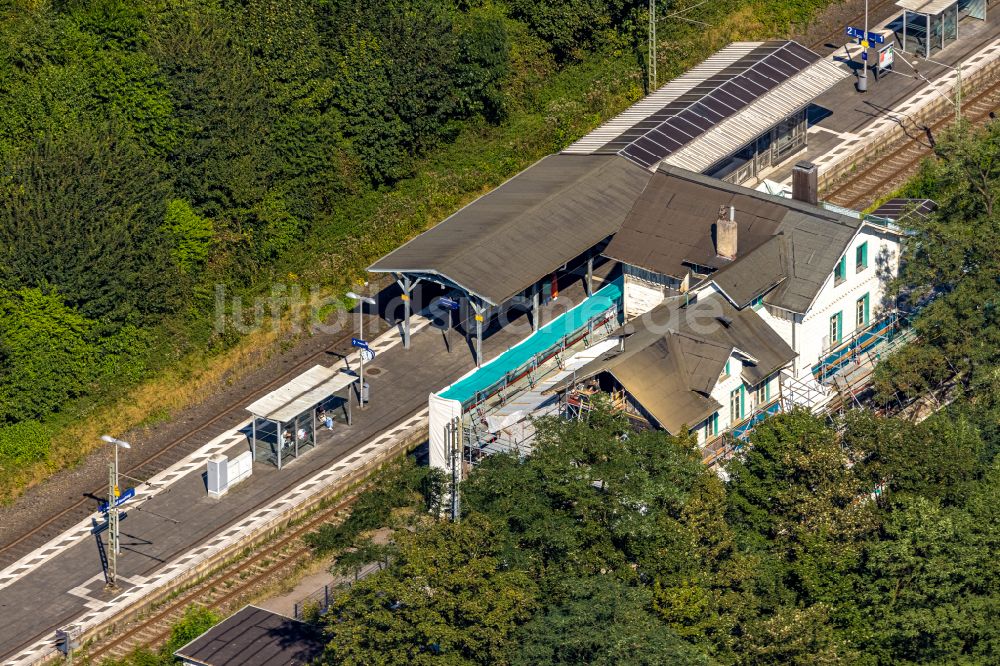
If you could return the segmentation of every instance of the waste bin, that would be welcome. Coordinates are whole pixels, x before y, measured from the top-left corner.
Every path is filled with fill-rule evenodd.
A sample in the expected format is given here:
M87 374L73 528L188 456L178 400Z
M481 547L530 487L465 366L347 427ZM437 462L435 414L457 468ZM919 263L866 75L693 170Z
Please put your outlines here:
M361 393L361 397L362 403L366 403L369 401L370 393L370 387L368 382L364 382L362 386Z

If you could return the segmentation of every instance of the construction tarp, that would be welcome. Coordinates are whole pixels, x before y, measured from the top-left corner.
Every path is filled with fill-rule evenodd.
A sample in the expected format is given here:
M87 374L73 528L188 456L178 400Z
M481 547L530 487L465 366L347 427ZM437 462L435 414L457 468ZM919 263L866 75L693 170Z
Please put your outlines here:
M622 296L622 283L617 281L607 285L575 307L544 326L520 343L438 393L441 397L457 400L464 404L473 401L478 393L486 390L502 381L508 372L522 367L534 357L558 346L564 338L586 327L589 321L619 304Z
M431 467L447 471L451 469L449 458L449 426L462 415L462 408L461 403L455 400L440 397L435 394L430 394L428 402L429 412L428 416L429 428L429 463Z

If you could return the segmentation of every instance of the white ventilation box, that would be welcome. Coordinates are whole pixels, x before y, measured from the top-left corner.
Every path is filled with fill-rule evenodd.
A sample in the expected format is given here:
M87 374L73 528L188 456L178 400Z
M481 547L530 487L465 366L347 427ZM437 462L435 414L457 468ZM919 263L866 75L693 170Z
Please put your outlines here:
M229 484L229 469L227 456L220 454L208 458L207 467L207 486L209 497L218 498L225 494L228 490Z

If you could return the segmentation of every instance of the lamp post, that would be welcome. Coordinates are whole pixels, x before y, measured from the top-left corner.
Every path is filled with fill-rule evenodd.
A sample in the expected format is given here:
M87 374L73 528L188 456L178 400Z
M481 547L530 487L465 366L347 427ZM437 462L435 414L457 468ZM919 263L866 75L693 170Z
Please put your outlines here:
M100 439L114 446L114 462L109 464L108 518L109 538L109 564L106 588L111 591L118 590L117 577L117 556L120 552L119 517L119 510L117 504L117 500L120 494L118 482L119 472L119 449L131 449L130 443L104 434Z
M354 292L348 292L345 296L359 302L358 309L359 339L364 341L363 328L363 307L365 304L373 306L377 303L376 299L360 295ZM359 404L360 409L365 409L364 394L365 385L364 376L364 353L365 349L359 349L360 369L359 374L360 384L358 396Z

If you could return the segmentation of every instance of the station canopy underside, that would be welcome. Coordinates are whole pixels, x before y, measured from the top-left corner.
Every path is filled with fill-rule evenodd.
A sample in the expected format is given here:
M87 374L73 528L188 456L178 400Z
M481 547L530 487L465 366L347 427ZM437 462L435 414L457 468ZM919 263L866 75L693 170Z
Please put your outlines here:
M502 304L615 233L652 175L649 171L615 155L576 155L558 154L546 157L373 264L368 271L436 277L494 305Z
M570 154L619 154L647 168L654 169L662 162L701 172L732 155L762 134L797 112L850 74L845 68L793 41L735 42L564 150Z
M334 368L317 365L281 387L257 400L245 409L254 416L276 422L287 423L323 402L324 400L350 386L358 379L358 378Z

